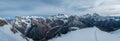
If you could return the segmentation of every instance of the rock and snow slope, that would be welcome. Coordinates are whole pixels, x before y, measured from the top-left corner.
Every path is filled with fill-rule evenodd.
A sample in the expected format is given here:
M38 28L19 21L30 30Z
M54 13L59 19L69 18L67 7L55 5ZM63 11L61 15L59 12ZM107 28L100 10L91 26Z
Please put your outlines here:
M120 30L109 33L101 31L97 28L95 27L91 28L87 28L74 31L72 31L66 34L61 36L61 37L54 38L48 41L119 41L120 39L117 35L116 37L116 33L118 35ZM21 37L20 34L22 33L18 33L14 34L14 33L10 31L11 25L6 25L2 27L0 27L0 41L27 41Z
M20 36L21 34L22 33L18 33L14 34L11 30L10 31L11 25L6 25L2 27L0 27L0 41L27 41Z
M55 38L48 41L120 41L120 38L117 37L112 34L105 32L99 30L99 29L95 27L93 28L87 28L83 29L70 32L68 33L69 34L63 35L60 37Z
M91 28L79 29L81 30L72 31L66 34L61 36L62 37L57 37L50 40L48 41L120 41L120 30L114 31L109 33L105 32L104 32L100 30L96 27L89 27ZM2 27L0 27L0 41L27 41L20 36L21 34L22 33L18 33L14 34L11 30L10 31L11 25L6 25ZM29 17L31 16L17 16L19 17L15 17L17 18L10 23L13 25L15 24L12 24L12 22L19 26L21 26L20 22L21 23L23 23L27 24L27 27L28 29L31 25L31 20L37 20L35 21L42 20L40 21L44 20L45 22L45 18L44 17L34 16ZM98 15L99 14L93 14L95 15L86 14L88 15L84 15L83 17L80 17L81 18L85 19L86 18L90 19L89 18L91 19L91 18L95 20L96 21L101 21L110 20L109 17L107 20L107 17L103 17ZM49 17L50 20L55 20L59 19L64 21L65 23L69 21L71 18L69 18L69 16L63 14L59 14L52 17ZM7 23L6 19L0 17L1 20L5 20ZM119 20L115 20L113 23L115 23L117 21L119 22ZM78 17L76 16L74 16L78 18L76 20L78 19L79 21L79 17ZM75 28L70 28L73 29L77 29ZM90 23L94 23L95 22L91 22ZM118 23L117 26L119 26ZM89 21L90 21L90 20L86 20ZM108 22L109 25L109 21ZM88 23L90 22L88 22L86 22ZM114 20L114 17L113 18ZM94 20L91 20L92 21ZM26 30L27 32L27 29Z

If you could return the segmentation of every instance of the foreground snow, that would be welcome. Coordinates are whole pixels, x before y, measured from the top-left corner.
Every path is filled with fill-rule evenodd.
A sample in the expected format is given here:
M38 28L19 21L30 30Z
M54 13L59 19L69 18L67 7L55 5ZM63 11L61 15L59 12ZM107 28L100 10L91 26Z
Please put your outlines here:
M119 38L113 34L101 31L95 27L93 28L88 28L79 30L73 31L65 35L63 35L60 37L49 40L50 41L120 41L120 38Z
M20 36L22 34L20 33L13 34L15 33L11 32L10 27L11 29L11 25L6 25L2 27L0 27L0 41L27 41Z

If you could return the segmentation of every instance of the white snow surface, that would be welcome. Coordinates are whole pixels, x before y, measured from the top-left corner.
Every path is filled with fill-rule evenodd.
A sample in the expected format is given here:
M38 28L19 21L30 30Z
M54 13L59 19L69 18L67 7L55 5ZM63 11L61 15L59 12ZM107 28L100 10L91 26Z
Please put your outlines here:
M109 32L113 35L118 37L119 39L120 37L120 29L112 32Z
M6 25L2 27L0 27L0 41L27 41L20 36L22 34L20 33L13 34L15 33L11 32L10 27L11 29L11 25Z
M95 27L91 28L87 28L74 31L70 32L67 34L63 35L60 37L54 38L48 41L120 41L120 38L119 38L116 36L110 33L104 32Z

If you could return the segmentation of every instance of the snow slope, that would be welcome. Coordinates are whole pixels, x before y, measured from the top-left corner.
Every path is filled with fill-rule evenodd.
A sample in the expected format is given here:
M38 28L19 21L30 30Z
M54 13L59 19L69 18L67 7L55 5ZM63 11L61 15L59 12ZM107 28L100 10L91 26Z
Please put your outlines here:
M0 27L0 41L27 41L20 36L22 34L20 33L13 34L15 33L11 32L10 27L11 29L11 25L6 25L2 27Z
M109 32L113 35L118 37L119 39L120 37L120 29L112 32Z
M64 35L63 35L60 37L54 38L48 41L120 41L120 38L117 37L112 34L105 32L99 30L98 28L94 27L92 28L87 28L83 29L70 32L68 34Z

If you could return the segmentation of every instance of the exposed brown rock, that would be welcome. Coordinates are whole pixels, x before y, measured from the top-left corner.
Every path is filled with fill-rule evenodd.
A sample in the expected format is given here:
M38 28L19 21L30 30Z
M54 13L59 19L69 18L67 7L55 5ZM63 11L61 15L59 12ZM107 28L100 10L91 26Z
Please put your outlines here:
M3 20L0 20L0 26L5 26L3 25L7 24L7 22Z

